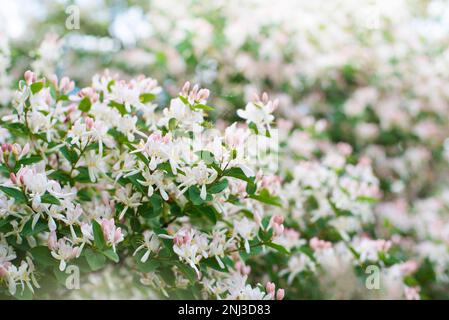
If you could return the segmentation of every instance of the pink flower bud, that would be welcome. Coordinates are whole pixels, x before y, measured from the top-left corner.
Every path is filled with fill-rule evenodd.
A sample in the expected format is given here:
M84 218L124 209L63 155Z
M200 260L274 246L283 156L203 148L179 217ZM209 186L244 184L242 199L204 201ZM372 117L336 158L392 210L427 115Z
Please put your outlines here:
M283 224L284 220L284 217L281 215L277 215L273 216L273 221L277 224Z
M209 97L210 93L208 89L202 89L198 91L197 100L200 101L207 101L207 100Z
M36 74L29 70L27 70L24 74L24 78L27 84L29 85L36 81L37 79L37 78Z
M190 88L190 83L191 82L187 81L182 88L181 94L184 96L187 96Z
M283 225L275 224L273 228L274 230L274 234L275 236L279 236L283 234L284 232L284 227Z
M15 173L11 172L10 174L10 178L13 183L16 184L17 184L17 179Z
M266 289L267 293L272 294L270 295L274 295L275 291L275 284L272 282L268 282L266 285Z
M278 289L278 290L276 294L276 300L282 300L284 298L285 294L285 293L284 289Z
M93 128L94 126L94 120L92 118L88 117L86 119L85 118L86 126L89 130Z
M244 266L242 269L242 274L247 275L249 275L251 272L251 267L249 266Z
M10 262L4 262L3 265L0 265L0 278L2 278L6 276L7 276L8 272L7 270L11 264Z
M6 276L7 274L7 270L2 266L0 266L0 278L2 278Z
M235 269L240 272L241 272L242 267L242 263L239 261L238 260L235 264Z

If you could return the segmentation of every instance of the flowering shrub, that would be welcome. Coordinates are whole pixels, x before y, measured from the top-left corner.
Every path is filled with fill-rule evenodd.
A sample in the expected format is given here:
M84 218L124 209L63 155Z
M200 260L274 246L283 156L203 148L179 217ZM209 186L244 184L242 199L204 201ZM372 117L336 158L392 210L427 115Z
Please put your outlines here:
M448 140L447 51L447 10L443 1L378 1L366 5L358 1L281 1L274 7L271 1L214 1L210 2L157 0L147 1L119 1L121 10L113 10L104 2L74 1L82 16L81 30L66 30L66 1L38 3L48 19L43 21L27 2L21 12L27 33L23 38L7 29L8 5L0 12L0 175L0 280L3 297L14 297L137 298L315 298L446 298L449 279L447 199ZM80 269L81 290L66 290L66 280L73 265ZM212 90L208 90L182 83L188 78ZM105 67L118 72L125 81L110 73L100 74ZM143 72L161 80L160 84L149 78L134 76ZM252 93L269 91L256 98Z
M207 102L210 91L186 84L179 95L161 112L156 112L153 101L160 89L154 79L142 77L126 82L106 74L94 77L92 85L71 96L75 84L67 78L37 79L35 74L28 70L14 98L14 113L3 118L2 127L10 133L1 147L2 180L1 189L1 278L11 295L23 295L41 288L36 274L53 273L60 278L68 265L74 264L91 271L99 270L109 262L130 264L130 268L141 275L141 283L153 286L166 296L172 295L174 289L189 288L185 293L197 298L203 295L220 298L251 298L282 299L284 292L270 283L266 287L251 287L246 281L250 269L237 253L244 251L246 259L259 247L284 254L288 251L275 241L283 232L283 217L263 210L265 206L278 205L278 199L264 187L269 185L261 172L256 178L257 167L245 162L242 152L243 137L263 132L268 140L272 120L273 102L266 100L250 103L239 113L254 124L254 130L231 126L222 133L215 131L205 136Z
M176 98L160 111L155 102L160 89L154 79L142 77L125 82L107 73L93 77L92 85L72 94L75 84L67 78L38 79L33 72L27 71L14 97L14 112L3 117L1 126L8 133L1 147L2 178L1 191L1 279L7 293L20 298L46 291L40 278L52 277L59 281L67 281L67 266L76 266L85 274L105 268L107 264L115 264L115 269L125 268L139 275L141 284L152 287L152 291L167 297L250 299L283 299L285 292L278 285L288 288L286 295L301 296L302 281L319 281L317 291L329 281L345 281L352 276L354 291L344 293L349 296L357 295L364 286L363 277L357 280L357 273L369 264L378 265L385 272L394 272L401 295L409 289L402 281L409 271L391 256L392 242L368 238L365 234L374 223L372 202L379 196L378 180L374 177L368 159L351 159L351 146L344 144L332 145L318 139L317 146L305 146L301 139L306 135L318 135L320 128L316 125L305 131L294 129L284 120L277 131L272 128L277 101L270 101L265 93L237 112L247 124L233 124L221 130L213 129L207 119L209 91L186 83ZM276 167L276 153L265 152L261 145L282 145L278 152L283 158Z

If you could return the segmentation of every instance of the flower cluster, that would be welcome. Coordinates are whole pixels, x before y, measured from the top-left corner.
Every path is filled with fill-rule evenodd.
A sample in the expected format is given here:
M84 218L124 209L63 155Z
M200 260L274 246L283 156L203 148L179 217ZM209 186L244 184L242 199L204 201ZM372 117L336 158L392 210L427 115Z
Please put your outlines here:
M449 282L448 171L449 149L448 42L446 38L449 12L444 1L381 0L367 3L354 0L287 1L219 0L209 2L161 0L136 1L111 11L106 2L77 2L83 22L76 32L58 29L65 23L64 4L40 3L58 24L45 23L30 10L22 10L27 37L18 35L20 27L8 40L8 19L0 28L0 106L0 185L0 278L7 295L49 292L39 277L54 273L60 283L69 264L81 267L85 286L75 294L60 290L57 294L84 297L113 296L112 284L135 298L159 297L182 298L303 298L446 298ZM370 270L379 275L379 283L366 283ZM106 67L120 72L120 77L102 70ZM18 81L25 68L34 69ZM161 80L137 76L143 72ZM141 282L132 281L136 272Z
M93 77L92 86L74 91L74 83L67 78L39 79L32 71L27 71L14 98L14 112L3 117L1 125L10 135L1 146L0 157L2 176L0 190L2 249L2 281L9 284L9 294L26 295L26 287L32 294L39 286L33 273L45 274L48 268L60 273L65 271L68 265L87 265L90 272L102 269L108 262L133 264L133 268L141 277L141 282L168 296L178 294L180 287L190 288L194 298L205 294L218 298L281 298L285 295L280 288L275 294L272 282L268 287L247 285L248 269L241 267L257 247L283 252L284 248L273 243L276 237L283 234L282 218L265 212L264 208L277 203L277 196L267 191L265 179L260 184L262 166L250 161L242 162L245 141L237 139L235 129L248 137L258 135L247 125L236 129L236 124L223 131L208 130L207 113L213 109L206 104L210 91L187 84L165 109L156 108L155 100L160 89L155 80L141 76L127 82L107 73ZM268 130L273 116L251 119L256 128L262 125ZM265 94L263 104L250 106L263 110L272 103ZM22 284L22 290L15 290L17 284ZM14 265L23 256L20 266Z

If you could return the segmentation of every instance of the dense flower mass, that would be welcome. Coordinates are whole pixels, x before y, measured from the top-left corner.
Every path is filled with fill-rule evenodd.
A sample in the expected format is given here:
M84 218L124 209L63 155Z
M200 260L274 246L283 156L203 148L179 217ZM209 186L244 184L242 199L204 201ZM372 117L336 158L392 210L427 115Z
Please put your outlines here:
M56 298L284 299L448 299L449 277L449 188L448 183L449 139L448 51L449 7L442 0L315 1L219 0L205 2L165 0L137 1L118 0L113 11L106 1L27 1L18 18L13 8L20 1L4 0L9 3L0 12L0 298ZM70 30L68 16L67 6L73 4L81 19L80 26Z

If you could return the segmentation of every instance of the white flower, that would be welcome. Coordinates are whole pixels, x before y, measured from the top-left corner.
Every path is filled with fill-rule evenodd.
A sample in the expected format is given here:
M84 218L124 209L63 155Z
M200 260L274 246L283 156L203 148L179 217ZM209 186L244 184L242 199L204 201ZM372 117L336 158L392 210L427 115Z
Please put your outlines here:
M296 276L298 274L304 271L309 270L313 272L315 272L316 269L315 264L311 258L307 255L303 253L298 253L290 258L288 264L288 268L281 271L280 274L282 276L288 273L289 273L288 280L287 280L289 284L291 284Z
M163 199L166 201L169 199L167 192L165 191L164 182L164 175L163 173L159 171L155 171L152 173L146 169L142 174L145 180L144 181L140 180L137 181L144 186L148 186L148 197L152 196L155 189L153 186L155 186L157 191L158 189Z
M144 263L148 260L149 256L152 252L158 252L160 248L160 242L157 236L153 231L148 231L148 230L144 232L144 239L142 245L139 246L135 251L133 255L133 256L137 254L137 252L141 250L146 249L146 251L142 257L140 262Z
M193 185L197 185L201 188L200 191L200 195L201 199L206 200L207 192L206 185L214 182L217 176L217 172L213 169L207 167L204 161L200 161L196 167L190 168L185 168L186 176L178 176L182 182L179 186L180 189L184 188L183 192L189 187Z
M85 153L83 159L85 161L79 161L76 167L80 167L84 165L86 165L88 170L89 177L91 182L96 182L101 174L104 174L106 171L106 164L105 159L109 156L107 156L103 158L102 155L96 154L94 150L90 150L89 152Z
M240 236L245 243L245 249L248 254L250 252L250 248L249 241L253 239L256 234L258 227L257 223L248 219L245 216L243 219L239 220L234 220L233 224L234 226L234 231L235 235L233 236Z
M251 102L247 104L244 110L240 109L237 112L238 116L246 120L247 124L254 123L257 127L258 130L261 134L265 133L265 128L270 128L270 124L274 121L274 117L272 114L275 108L275 103L270 101L266 104L262 103L255 103Z
M115 194L114 199L118 201L124 205L123 209L119 215L119 219L121 220L125 214L128 209L131 208L135 210L141 205L141 200L142 196L140 193L132 191L132 186L131 184L127 184L124 188L118 188Z
M55 247L55 248L52 249L51 254L55 259L60 260L59 269L60 271L64 271L66 267L68 261L74 258L78 258L81 253L81 248L79 247L74 247L68 238L62 238L60 239L59 239Z

